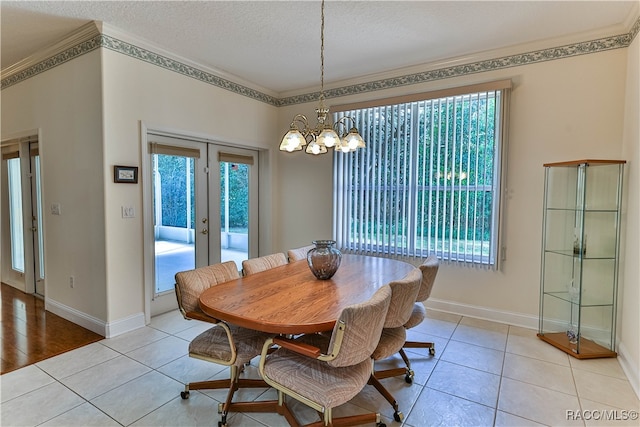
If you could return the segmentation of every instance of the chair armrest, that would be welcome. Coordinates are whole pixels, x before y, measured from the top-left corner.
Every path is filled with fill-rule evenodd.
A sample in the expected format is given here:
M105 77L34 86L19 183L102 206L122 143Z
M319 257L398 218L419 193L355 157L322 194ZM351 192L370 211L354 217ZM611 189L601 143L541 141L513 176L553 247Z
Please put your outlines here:
M189 311L191 312L186 312L185 316L189 319L198 320L210 323L217 324L221 321L204 313L195 311Z
M282 337L273 337L273 343L278 345L283 348L311 358L318 358L321 354L321 350L317 347L308 344L297 342L294 340Z

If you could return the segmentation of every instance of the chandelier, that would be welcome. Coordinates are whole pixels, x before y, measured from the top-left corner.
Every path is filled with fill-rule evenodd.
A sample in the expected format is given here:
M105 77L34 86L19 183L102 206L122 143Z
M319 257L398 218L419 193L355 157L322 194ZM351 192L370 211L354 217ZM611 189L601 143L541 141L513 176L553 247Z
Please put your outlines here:
M358 148L365 148L365 143L355 126L355 121L352 117L344 116L333 125L328 118L329 109L324 104L325 97L324 92L324 0L321 2L321 47L320 51L321 73L321 86L318 109L316 107L317 121L316 127L311 127L306 115L300 114L295 115L290 125L289 131L284 136L279 147L280 151L292 152L302 150L306 146L305 152L314 155L326 153L328 148L334 147L334 150L346 153L354 151Z

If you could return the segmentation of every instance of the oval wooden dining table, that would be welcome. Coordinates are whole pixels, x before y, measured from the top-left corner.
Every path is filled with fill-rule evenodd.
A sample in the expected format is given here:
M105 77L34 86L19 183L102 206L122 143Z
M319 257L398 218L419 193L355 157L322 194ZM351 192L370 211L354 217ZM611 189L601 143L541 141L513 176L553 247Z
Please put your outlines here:
M213 286L202 293L199 300L201 309L210 316L240 326L269 333L286 334L297 334L331 331L343 308L349 305L367 301L378 289L391 281L403 278L416 267L406 262L391 259L359 255L344 254L339 269L331 279L319 280L311 272L305 259Z

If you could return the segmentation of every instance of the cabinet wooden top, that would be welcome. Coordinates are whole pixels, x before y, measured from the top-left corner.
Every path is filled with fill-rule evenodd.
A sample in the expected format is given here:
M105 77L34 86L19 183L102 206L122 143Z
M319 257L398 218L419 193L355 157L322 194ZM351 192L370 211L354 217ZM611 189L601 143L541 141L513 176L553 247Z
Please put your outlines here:
M561 162L547 163L543 164L544 167L555 167L572 166L576 166L584 164L589 165L593 165L600 164L598 165L613 164L625 164L627 160L615 160L593 159L584 159L582 160L577 160Z

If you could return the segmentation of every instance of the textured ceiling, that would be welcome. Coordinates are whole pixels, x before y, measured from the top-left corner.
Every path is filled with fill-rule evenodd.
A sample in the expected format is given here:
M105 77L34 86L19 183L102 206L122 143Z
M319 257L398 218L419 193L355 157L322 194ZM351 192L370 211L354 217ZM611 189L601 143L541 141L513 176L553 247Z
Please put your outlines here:
M55 42L87 22L99 20L190 60L224 72L277 94L317 87L320 79L320 1L50 1L4 1L0 2L1 32L1 65L3 69ZM325 35L325 84L435 62L500 48L545 40L552 44L570 36L614 35L626 32L638 12L638 0L628 1L327 1Z

